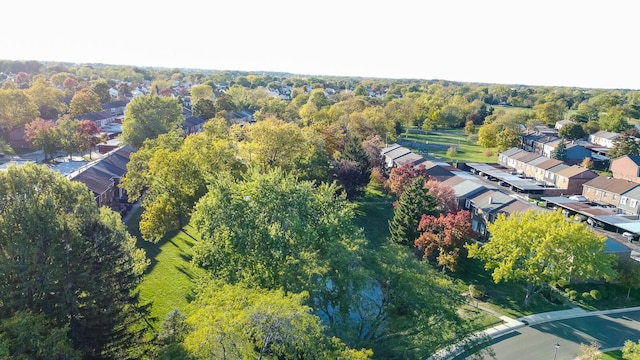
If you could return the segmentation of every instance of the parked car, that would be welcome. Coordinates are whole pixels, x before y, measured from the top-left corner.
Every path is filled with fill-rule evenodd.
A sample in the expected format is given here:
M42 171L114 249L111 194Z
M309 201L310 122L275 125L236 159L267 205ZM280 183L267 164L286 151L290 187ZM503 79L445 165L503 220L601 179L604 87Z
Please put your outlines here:
M624 237L628 239L630 241L628 242L638 241L639 237L639 235L635 233L629 232L625 232L621 235Z

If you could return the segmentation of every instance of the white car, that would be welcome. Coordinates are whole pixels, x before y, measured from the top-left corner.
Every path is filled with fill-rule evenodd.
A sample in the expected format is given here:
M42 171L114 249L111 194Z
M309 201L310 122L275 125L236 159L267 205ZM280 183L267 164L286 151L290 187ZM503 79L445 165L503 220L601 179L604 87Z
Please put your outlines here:
M626 238L631 242L639 240L638 239L638 234L630 232L625 232L621 235Z

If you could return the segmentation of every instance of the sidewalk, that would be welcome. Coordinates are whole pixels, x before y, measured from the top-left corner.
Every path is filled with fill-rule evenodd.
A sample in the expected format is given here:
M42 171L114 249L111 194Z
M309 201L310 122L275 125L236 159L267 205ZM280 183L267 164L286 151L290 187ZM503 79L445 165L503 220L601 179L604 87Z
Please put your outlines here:
M450 346L439 351L433 355L427 358L427 360L439 360L452 359L464 352L465 345L477 340L489 338L493 340L499 337L510 333L522 327L535 325L551 321L555 321L587 316L594 316L610 314L629 311L640 311L640 307L625 308L608 310L594 311L587 311L581 308L577 307L571 309L535 314L514 319L506 316L498 316L504 323L482 331L472 335L456 344ZM495 311L489 311L495 314Z

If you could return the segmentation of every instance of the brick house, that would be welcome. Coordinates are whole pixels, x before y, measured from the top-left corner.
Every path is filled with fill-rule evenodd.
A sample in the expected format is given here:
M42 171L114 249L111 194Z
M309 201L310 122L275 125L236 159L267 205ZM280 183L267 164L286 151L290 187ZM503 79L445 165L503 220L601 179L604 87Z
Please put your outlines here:
M636 183L640 183L640 156L636 155L625 155L611 160L610 169L614 178L628 180Z

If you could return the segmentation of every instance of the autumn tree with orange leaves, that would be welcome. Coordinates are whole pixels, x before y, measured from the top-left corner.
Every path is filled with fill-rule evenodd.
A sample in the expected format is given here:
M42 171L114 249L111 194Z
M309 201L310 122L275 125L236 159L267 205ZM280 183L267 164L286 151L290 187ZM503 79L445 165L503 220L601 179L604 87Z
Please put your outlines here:
M437 264L442 267L443 272L447 269L455 273L458 266L458 261L465 251L464 245L474 238L474 234L470 222L470 212L463 210L456 213L440 214L438 217L430 215L423 215L418 227L421 234L415 241L415 245L423 252L425 257L430 260L437 260Z

